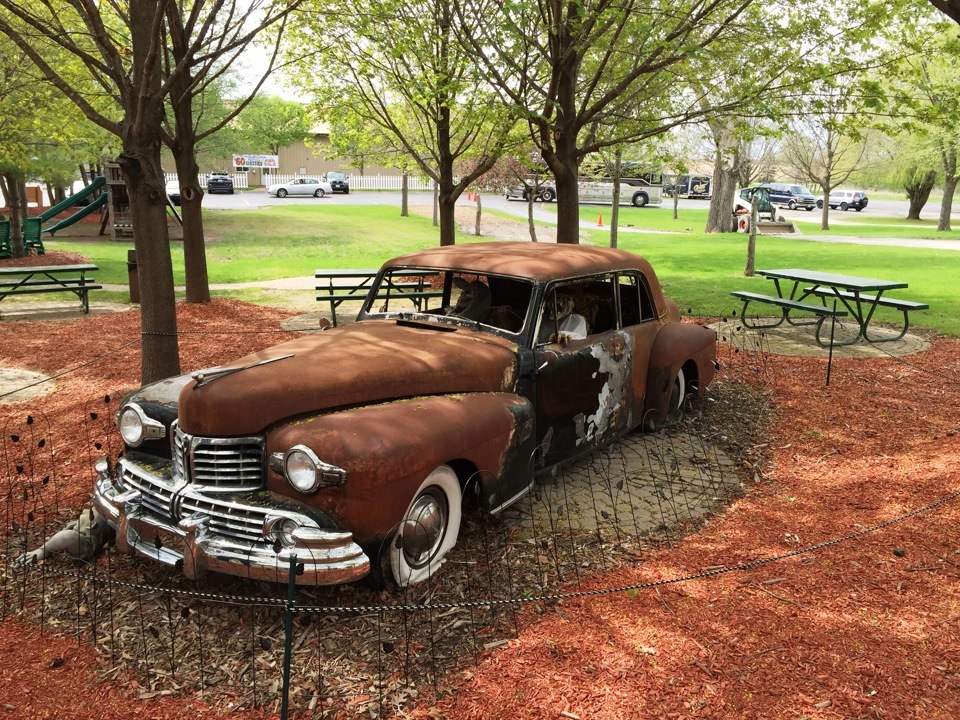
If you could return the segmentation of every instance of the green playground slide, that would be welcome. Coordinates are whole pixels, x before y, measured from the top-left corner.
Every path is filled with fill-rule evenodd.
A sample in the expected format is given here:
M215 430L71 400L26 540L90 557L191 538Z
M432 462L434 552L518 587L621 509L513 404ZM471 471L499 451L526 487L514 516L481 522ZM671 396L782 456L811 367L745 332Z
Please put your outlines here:
M64 200L45 211L31 218L40 220L41 224L46 222L54 218L60 213L75 205L78 200L80 200L97 191L105 185L106 181L104 176L98 176L87 186L83 190L68 197Z
M23 225L23 236L25 248L34 250L37 254L44 254L45 250L42 241L42 233L47 232L51 233L73 224L90 213L101 208L106 204L109 195L105 193L85 206L80 207L78 211L46 228L42 227L44 223L54 218L60 213L74 206L78 200L85 198L102 188L106 182L105 177L99 175L89 185L79 192L74 194L40 214L25 219Z
M42 228L42 232L53 234L58 230L71 225L88 215L106 205L108 198L108 194L103 194L85 206L81 207L79 211L61 220L50 226Z

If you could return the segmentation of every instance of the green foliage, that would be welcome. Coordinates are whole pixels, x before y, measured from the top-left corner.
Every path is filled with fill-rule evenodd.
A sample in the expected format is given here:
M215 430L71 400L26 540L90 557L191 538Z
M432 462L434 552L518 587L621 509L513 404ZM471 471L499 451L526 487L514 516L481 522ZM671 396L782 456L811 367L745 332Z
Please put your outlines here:
M307 114L302 104L275 96L265 95L258 95L236 117L233 129L235 133L234 142L238 143L244 153L265 154L278 154L281 148L287 147L309 136L310 126Z

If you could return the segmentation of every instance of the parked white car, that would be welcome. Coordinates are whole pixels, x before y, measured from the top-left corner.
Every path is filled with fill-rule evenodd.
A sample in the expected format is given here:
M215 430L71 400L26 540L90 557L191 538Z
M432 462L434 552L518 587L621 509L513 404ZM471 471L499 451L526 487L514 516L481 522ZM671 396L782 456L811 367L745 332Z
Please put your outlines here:
M289 196L311 196L320 198L333 192L330 183L314 178L299 178L287 183L271 185L267 189L267 195L283 198Z

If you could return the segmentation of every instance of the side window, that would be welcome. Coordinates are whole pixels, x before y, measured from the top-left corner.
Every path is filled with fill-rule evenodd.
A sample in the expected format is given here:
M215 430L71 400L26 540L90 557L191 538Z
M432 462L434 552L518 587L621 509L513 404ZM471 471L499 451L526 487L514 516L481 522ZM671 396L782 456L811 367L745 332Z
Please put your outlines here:
M546 293L541 311L537 342L541 344L558 342L564 344L616 329L618 324L614 277L610 275L580 279L552 286Z
M646 278L640 273L630 273L619 275L619 285L622 321L624 327L650 321L656 318L656 314Z

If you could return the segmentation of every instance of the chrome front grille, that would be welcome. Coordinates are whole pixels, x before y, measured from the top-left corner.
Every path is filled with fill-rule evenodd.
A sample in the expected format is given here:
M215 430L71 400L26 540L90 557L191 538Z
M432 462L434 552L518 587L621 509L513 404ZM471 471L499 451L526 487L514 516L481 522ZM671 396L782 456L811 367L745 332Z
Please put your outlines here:
M226 438L210 438L193 436L182 432L175 422L172 443L173 469L173 480L182 480L199 487L234 491L255 490L264 486L265 463L264 440L260 437Z
M180 520L198 514L210 517L210 530L254 543L266 543L263 533L266 519L269 512L266 508L244 505L217 497L201 496L196 485L185 484L181 479L173 479L164 473L157 473L158 468L144 466L125 458L120 461L121 474L120 483L123 490L137 490L140 494L140 503L149 514L174 525Z
M265 542L263 534L267 510L248 506L243 506L214 499L185 496L181 508L181 516L186 518L196 514L209 516L209 526L211 530L237 538L241 538L253 542Z

